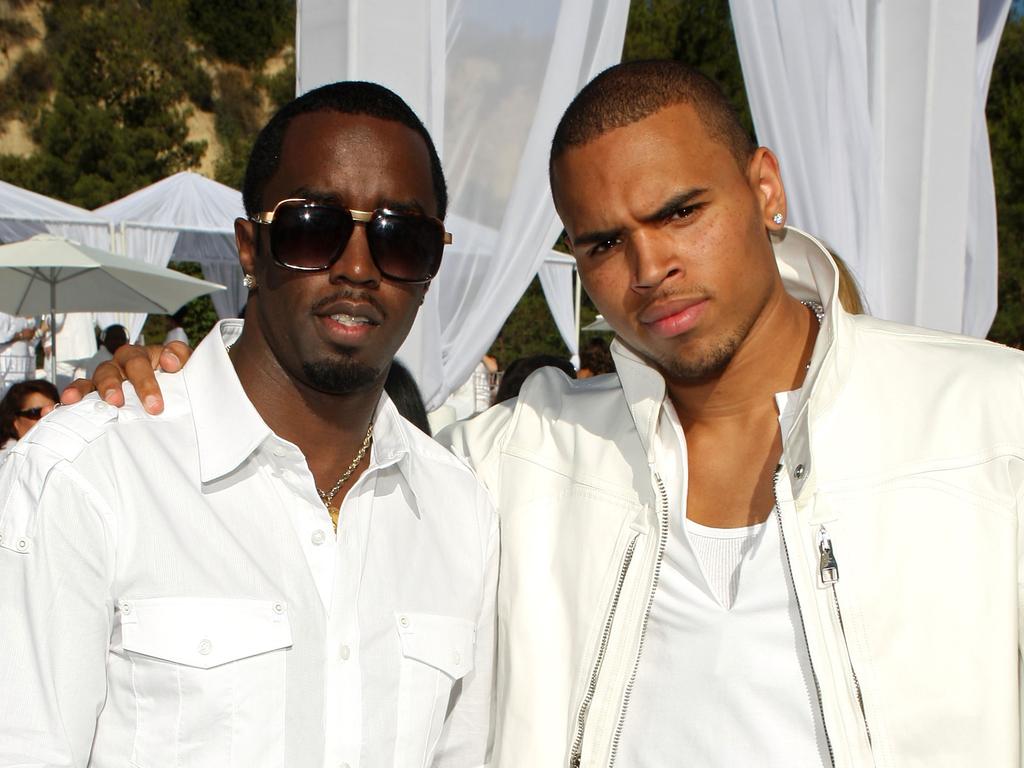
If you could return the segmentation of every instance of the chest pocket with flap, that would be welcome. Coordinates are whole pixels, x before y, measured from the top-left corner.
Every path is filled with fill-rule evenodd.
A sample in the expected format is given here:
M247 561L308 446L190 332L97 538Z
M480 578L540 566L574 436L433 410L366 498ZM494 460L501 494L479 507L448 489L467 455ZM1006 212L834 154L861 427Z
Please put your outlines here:
M133 762L139 766L176 765L183 760L194 766L283 765L284 742L283 698L285 693L286 649L293 644L286 604L279 601L223 598L168 597L120 600L119 604L122 646L132 666L132 693L137 714Z
M395 620L401 646L401 655L398 706L398 735L395 754L398 765L421 765L424 756L432 753L440 736L456 683L473 670L475 646L475 626L473 622L453 616L408 612L396 614Z

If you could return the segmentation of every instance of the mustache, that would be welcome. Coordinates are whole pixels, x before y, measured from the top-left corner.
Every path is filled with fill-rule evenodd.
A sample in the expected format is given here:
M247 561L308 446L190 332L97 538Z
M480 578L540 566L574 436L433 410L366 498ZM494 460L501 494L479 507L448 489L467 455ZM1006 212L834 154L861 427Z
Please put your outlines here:
M367 303L374 307L382 317L386 317L387 313L384 307L377 297L370 292L351 288L342 288L316 301L310 311L315 314L340 301L347 301L357 303Z
M659 291L647 299L643 306L645 308L661 303L677 299L712 298L714 293L709 286L701 284L697 284L692 286L681 286Z

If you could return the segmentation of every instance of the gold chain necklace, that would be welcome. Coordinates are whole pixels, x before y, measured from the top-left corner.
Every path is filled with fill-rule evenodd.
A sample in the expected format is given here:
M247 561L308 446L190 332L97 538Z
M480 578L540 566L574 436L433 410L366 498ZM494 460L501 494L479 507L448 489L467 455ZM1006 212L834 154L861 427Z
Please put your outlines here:
M371 443L373 430L373 423L371 420L361 446L358 452L353 460L331 489L326 492L317 488L318 494L325 505L334 527L335 532L337 531L338 521L340 510L339 506L333 504L333 500L341 487L352 475L365 455Z

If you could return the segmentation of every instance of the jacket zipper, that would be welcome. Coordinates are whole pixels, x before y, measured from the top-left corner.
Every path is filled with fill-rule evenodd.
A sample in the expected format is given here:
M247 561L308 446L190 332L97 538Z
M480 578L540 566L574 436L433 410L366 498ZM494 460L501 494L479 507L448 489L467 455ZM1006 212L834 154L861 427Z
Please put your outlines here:
M601 638L595 663L590 676L587 689L578 713L576 731L571 750L569 764L573 768L579 768L581 761L581 753L584 730L588 713L595 694L599 676L609 642L612 625L621 594L626 574L634 554L639 533L630 540L623 557L613 593L611 605L603 627Z
M649 619L659 580L662 561L667 546L668 530L668 497L662 480L656 471L654 476L658 492L660 509L659 520L660 528L658 549L652 582L645 610L635 662L625 690L619 718L614 733L610 753L608 766L611 768L615 762L623 728L627 708L630 700L643 650Z
M858 703L860 708L869 745L871 744L871 735L864 705L861 687L854 667L844 624L836 586L839 579L838 564L833 551L831 539L825 527L821 526L819 530L819 571L823 583L831 589L833 604L849 662L851 674Z
M778 485L783 465L778 464L773 479L773 496L781 541L791 582L794 586L794 597L807 650L809 664L815 689L830 761L834 768L835 764L834 750L825 719L822 695L818 676L814 667L814 659L810 652L805 621L799 596L796 590L791 561L782 521L782 513L778 498ZM837 567L834 573L838 574Z

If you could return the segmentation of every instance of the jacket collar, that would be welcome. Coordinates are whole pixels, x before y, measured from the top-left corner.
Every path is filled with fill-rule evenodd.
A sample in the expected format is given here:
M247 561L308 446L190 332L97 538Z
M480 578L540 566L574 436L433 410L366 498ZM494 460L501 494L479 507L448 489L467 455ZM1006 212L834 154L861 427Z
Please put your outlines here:
M191 406L198 450L200 481L207 483L222 477L237 469L267 440L280 440L264 421L245 393L227 353L227 348L240 337L244 321L229 319L218 322L196 349L182 373ZM382 393L374 417L374 437L371 450L371 466L379 469L396 464L415 496L422 482L430 482L413 459L411 430L416 428L402 418L386 393Z
M779 271L786 291L796 299L820 301L824 309L824 315L797 406L797 415L790 433L783 436L785 465L790 473L794 495L798 494L811 474L808 422L833 401L844 378L842 367L848 362L837 353L836 332L848 319L838 302L838 274L827 248L816 238L794 227L787 227L780 232L772 234L772 243ZM655 436L666 390L663 376L616 337L611 349L627 403L637 427L649 464L653 464Z

